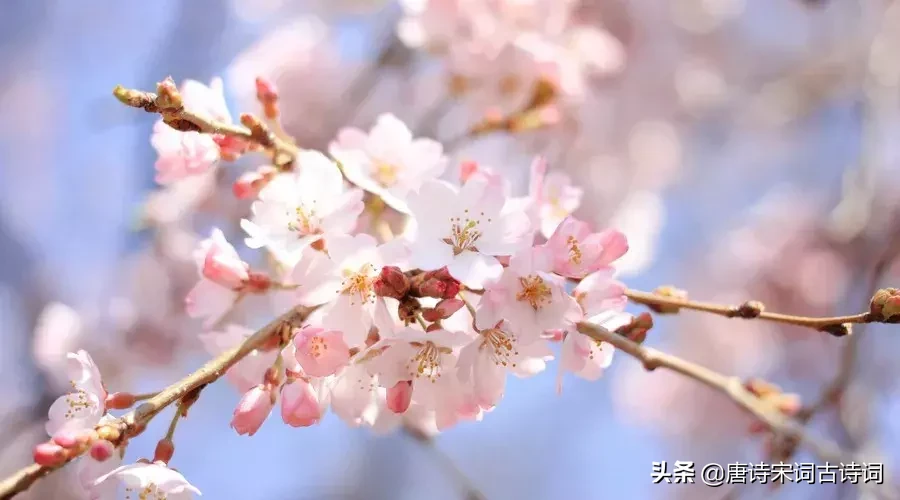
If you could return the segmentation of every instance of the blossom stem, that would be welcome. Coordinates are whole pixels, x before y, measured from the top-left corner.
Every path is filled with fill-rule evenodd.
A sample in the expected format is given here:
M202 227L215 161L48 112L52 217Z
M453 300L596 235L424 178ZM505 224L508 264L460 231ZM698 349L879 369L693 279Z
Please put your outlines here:
M427 331L428 326L427 325L424 320L420 311L416 311L415 316L416 320L423 330Z
M810 328L837 336L849 335L851 331L849 325L855 323L868 323L875 320L869 312L851 315L830 317L808 317L768 312L763 310L764 306L756 301L749 301L737 306L725 305L691 300L635 290L626 290L625 295L633 302L644 305L660 312L660 308L665 308L675 312L682 308L705 312L731 318L758 319Z
M475 331L480 332L476 325L476 310L460 291L458 294L458 296L465 306L469 313L472 319L472 326Z
M183 415L183 410L181 406L182 405L178 405L168 427L167 431L165 435L165 439L171 441L173 440L174 434L178 423L180 419Z
M620 335L587 322L579 322L577 326L578 331L598 341L608 343L641 362L646 370L651 371L657 368L663 368L695 380L729 397L739 406L766 424L776 435L785 436L806 444L819 458L826 461L847 463L850 459L835 443L814 437L807 433L804 427L781 413L775 408L754 395L746 389L739 378L722 374L705 367L663 352L638 344Z
M110 423L102 424L97 427L98 432L118 447L134 436L139 435L146 427L147 423L164 409L196 391L200 388L222 377L229 368L269 341L273 335L279 335L284 324L301 324L315 309L298 306L279 316L245 340L242 344L223 353L189 375L164 389L134 410ZM80 455L72 454L59 464L48 466L32 463L0 481L0 500L6 500L26 490L39 479L64 466Z
M486 500L487 497L479 490L469 478L457 465L454 460L436 446L433 438L420 432L413 427L405 423L403 427L404 432L417 441L440 462L440 466L453 476L454 479L464 491L465 495L465 500Z

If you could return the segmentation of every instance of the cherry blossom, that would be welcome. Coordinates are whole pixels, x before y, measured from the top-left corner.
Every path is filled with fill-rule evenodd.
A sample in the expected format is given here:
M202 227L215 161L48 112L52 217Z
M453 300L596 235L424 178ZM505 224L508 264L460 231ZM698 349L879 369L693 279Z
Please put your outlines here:
M168 184L187 177L204 173L213 167L220 157L220 148L216 141L216 136L193 131L184 132L176 130L160 120L154 125L151 143L159 156L155 165L157 172L156 181L161 184ZM184 105L223 122L231 122L231 117L225 103L223 85L221 78L214 78L209 86L193 80L186 80L182 85L181 94Z
M410 197L409 204L417 226L417 234L411 245L410 265L430 271L446 267L452 276L471 288L481 288L485 281L498 277L502 271L502 266L496 257L513 254L520 248L529 244L530 222L526 214L506 206L506 196L485 193L488 185L483 179L473 179L458 189L442 181L431 181L424 184L417 194Z
M259 200L252 204L252 218L242 220L241 227L249 234L245 244L254 249L266 247L285 263L294 264L304 248L322 239L328 240L332 236L346 234L353 230L363 207L361 189L345 189L340 169L322 153L314 151L302 151L295 160L300 172L283 174L274 178L259 192Z
M200 495L200 491L192 485L178 472L169 468L165 463L159 461L150 463L138 463L121 466L102 476L95 481L95 485L100 485L108 481L115 479L123 485L128 496L135 496L144 500L191 500L195 494Z
M445 169L447 160L443 155L443 146L434 140L421 138L414 139L411 132L404 123L391 114L381 114L368 134L358 129L347 128L340 131L337 140L330 144L329 153L341 163L343 172L347 179L363 189L380 197L386 204L399 211L409 213L406 198L411 192L418 190L423 182L439 177Z
M334 299L322 320L323 327L343 332L346 343L351 347L361 345L365 340L373 321L373 316L376 300L374 285L381 272L382 267L403 258L405 250L402 244L394 242L379 246L375 238L366 234L360 234L353 237L336 237L329 240L328 252L335 265L336 275L340 277L340 281L334 281L332 290Z
M268 417L275 404L277 398L276 394L268 384L260 384L245 392L234 411L231 426L238 434L251 436L255 434Z
M51 436L66 432L76 432L81 430L92 429L98 424L106 411L105 403L107 392L103 384L99 370L90 356L86 351L80 350L74 353L68 353L66 369L73 391L56 399L49 409L49 419L45 427L47 432Z
M582 311L582 318L588 319L611 310L620 311L624 309L627 301L625 294L625 285L613 279L614 269L606 268L586 276L575 288L572 294Z
M307 326L297 330L294 336L295 358L307 375L315 377L322 377L334 374L348 363L350 357L348 344L344 341L342 332L333 330L327 330L317 327Z
M316 379L312 382L308 382L302 379L296 379L285 384L281 391L281 412L282 418L285 423L294 427L305 427L318 424L328 407L328 390L325 379Z
M483 407L490 408L496 405L503 396L507 372L522 377L529 377L546 369L546 362L553 359L552 353L546 340L539 339L528 342L522 342L518 335L510 331L508 322L502 321L492 325L484 325L476 339L461 349L458 363L460 380L465 384L472 384L474 395L478 404Z
M549 238L563 220L574 212L580 206L583 194L583 190L572 185L570 177L562 172L547 172L546 160L537 157L531 165L531 175L529 191L532 198L538 205L538 215L540 222L540 232L545 238Z
M250 265L243 262L232 245L228 242L220 229L214 229L210 238L201 242L194 255L195 260L200 271L201 279L188 294L185 300L186 311L190 317L207 317L206 325L211 325L224 315L233 305L242 291L248 288L266 286L265 282L251 283Z
M613 346L579 333L573 329L565 333L558 367L557 390L561 392L562 384L562 379L565 372L570 372L581 378L592 381L600 378L607 367L611 364L614 351ZM615 311L609 311L593 317L587 320L608 331L614 331L618 328L627 324L632 320L632 315Z
M600 233L593 233L588 224L569 216L564 219L548 239L546 246L553 255L553 270L560 275L572 278L582 278L590 273L608 266L614 261L626 253L628 249L628 244L624 235L620 232L613 230L607 230Z
M575 299L566 293L562 279L551 273L552 261L550 252L545 247L534 247L520 252L512 257L499 279L486 285L486 293L479 311L483 316L483 321L487 324L505 319L510 323L510 327L527 342L536 340L546 331L563 327L566 321L579 316L581 312Z

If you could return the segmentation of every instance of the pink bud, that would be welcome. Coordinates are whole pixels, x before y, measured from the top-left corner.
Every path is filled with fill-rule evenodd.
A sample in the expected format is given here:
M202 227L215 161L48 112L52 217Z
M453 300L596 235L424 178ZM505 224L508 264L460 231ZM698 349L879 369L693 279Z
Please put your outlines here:
M120 410L129 408L133 406L136 400L133 394L125 392L117 392L108 395L106 401L106 407L109 409L113 409Z
M386 399L387 407L393 412L399 414L406 412L410 405L412 396L412 385L410 381L400 381L392 387L387 390Z
M460 181L464 183L473 175L478 172L479 166L477 162L473 161L463 161L460 165Z
M239 258L233 248L223 238L213 238L206 252L201 271L205 278L227 288L235 289L240 288L248 277L248 265Z
M309 383L302 380L297 380L284 386L282 392L281 412L282 418L285 423L294 427L306 427L317 424L320 420L322 416L322 408L320 407L317 395Z
M272 284L271 278L267 274L260 272L250 272L246 281L243 286L243 290L254 293L264 293L269 290Z
M274 167L266 165L260 167L255 171L244 172L233 184L232 189L235 196L239 199L247 199L257 196L261 189L267 185L276 175L277 171Z
M397 267L392 266L383 267L379 276L374 284L374 288L376 295L384 297L389 297L397 299L402 299L408 292L410 288L410 282L406 275Z
M274 83L263 77L257 77L255 81L256 91L258 100L262 102L270 101L278 99L278 93Z
M231 427L240 435L247 435L251 436L255 434L269 415L274 405L273 399L270 387L265 385L258 385L247 391L243 396L235 409L231 423Z
M448 318L455 313L461 308L463 307L464 303L462 300L454 298L449 298L440 301L434 308L440 313L442 318Z
M80 444L78 435L76 432L63 430L52 437L52 441L56 444L64 448L73 448Z
M110 458L115 450L115 446L111 442L104 440L97 440L92 443L90 449L89 453L91 457L98 461L104 461Z
M173 441L169 439L161 439L157 444L154 454L154 462L159 461L165 463L169 462L174 454L175 448Z
M43 466L54 466L60 464L66 460L66 452L64 448L51 442L46 442L36 445L33 451L33 457L36 464Z
M411 281L411 295L418 297L453 298L458 294L460 289L460 283L450 275L446 268L442 268L438 270L421 273L415 276Z

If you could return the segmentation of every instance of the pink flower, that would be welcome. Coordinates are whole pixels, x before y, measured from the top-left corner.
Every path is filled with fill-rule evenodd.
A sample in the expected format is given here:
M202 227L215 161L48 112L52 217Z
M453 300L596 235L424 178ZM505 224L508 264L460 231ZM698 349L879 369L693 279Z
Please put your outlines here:
M586 277L576 286L572 294L581 308L583 314L583 318L587 319L611 311L622 311L627 303L627 299L625 295L625 285L613 279L613 269L605 268Z
M194 494L200 495L200 491L192 485L178 472L169 468L163 462L155 462L151 463L138 463L121 466L102 476L95 481L96 487L114 478L119 480L128 490L139 493L141 498L152 499L183 500L190 500Z
M562 391L562 380L564 372L571 372L581 378L592 381L600 378L604 370L611 364L614 351L613 346L596 340L572 329L567 331L562 346L557 378L557 390ZM633 317L629 314L610 311L595 317L591 318L590 322L609 331L614 330L629 323Z
M516 334L511 331L507 322L500 322L485 328L479 323L480 332L478 336L461 350L458 363L460 381L465 385L472 385L475 400L481 407L490 408L496 405L503 396L507 373L512 373L520 377L529 377L546 369L546 362L554 358L546 340L541 339L525 342Z
M270 386L261 384L252 388L243 395L234 412L231 427L240 435L254 435L268 417L276 401L276 395Z
M531 196L538 205L538 213L540 220L540 231L544 237L549 238L564 219L570 215L580 206L583 193L581 188L573 186L568 175L560 172L546 172L547 167L546 162L543 158L537 157L532 164L531 171L530 191Z
M241 226L248 234L246 245L254 249L266 247L280 260L292 266L296 262L304 248L322 239L329 240L331 236L347 234L353 230L363 209L362 191L357 189L345 190L342 175L336 164L320 152L308 150L300 153L296 161L299 172L278 175L259 192L259 200L254 202L251 207L253 215L250 220L242 219Z
M446 159L443 155L443 146L434 140L421 138L415 139L405 124L391 114L381 114L368 134L358 129L348 128L340 130L337 140L331 143L329 150L332 156L340 162L347 179L363 189L382 198L386 204L399 211L409 213L406 198L410 193L419 189L423 182L438 178L446 168Z
M295 354L297 361L307 375L315 377L322 377L334 374L348 363L350 357L349 348L340 331L330 330L316 327L304 326L294 336Z
M561 278L550 273L552 264L550 252L542 247L534 247L522 251L511 258L509 265L498 280L486 286L486 292L479 310L485 324L495 323L505 319L510 323L510 328L526 342L536 341L545 331L561 328L581 313L576 301L565 292L564 284Z
M406 412L410 405L412 400L412 383L408 381L400 381L392 387L386 390L386 403L388 408L393 412L399 414Z
M294 427L307 427L319 423L327 408L327 398L323 397L325 388L321 379L317 380L318 390L313 385L301 379L297 379L286 384L282 389L281 412L282 418L285 423Z
M459 189L441 181L426 182L419 191L408 200L417 228L417 233L411 245L410 265L425 270L435 270L446 266L451 275L470 288L481 288L485 281L496 278L502 271L502 267L496 257L511 254L529 243L530 222L526 214L511 209L502 193L487 191L488 185L483 179L472 179Z
M151 142L159 156L155 165L157 172L156 181L161 184L168 184L183 178L204 173L210 169L220 159L220 149L216 142L215 136L192 131L182 132L172 128L160 120L154 126ZM232 121L225 102L222 79L215 78L208 87L194 80L187 80L182 84L181 95L186 108L227 123Z
M284 279L285 284L296 287L291 292L292 300L302 305L310 307L327 303L335 298L336 290L340 284L340 279L337 274L337 266L327 253L307 247L301 252L299 260Z
M376 376L371 373L363 362L366 358L368 351L364 351L353 358L352 362L338 373L331 388L331 409L348 425L356 427L364 423L371 425L379 412L379 384Z
M613 230L604 231L600 233L592 233L588 224L569 216L562 221L550 237L546 245L553 255L553 270L560 275L572 278L582 278L609 265L628 251L628 244L624 235L620 232Z
M194 318L207 317L206 326L212 325L232 307L242 288L250 278L249 265L241 260L233 246L229 244L220 229L214 229L210 238L201 242L194 256L200 271L201 279L188 294L185 301L187 315Z
M48 435L53 436L57 434L75 432L94 428L106 412L105 404L107 393L103 384L99 370L87 352L80 349L77 353L67 353L66 371L71 383L73 392L57 398L49 409L49 419L45 426Z

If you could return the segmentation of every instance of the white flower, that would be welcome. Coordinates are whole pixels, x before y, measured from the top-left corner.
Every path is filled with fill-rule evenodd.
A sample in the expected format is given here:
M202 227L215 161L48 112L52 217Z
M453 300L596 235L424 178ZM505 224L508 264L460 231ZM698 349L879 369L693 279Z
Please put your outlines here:
M66 370L74 391L58 398L51 406L49 410L49 420L46 425L46 431L51 436L64 432L92 429L98 424L105 413L105 404L107 393L103 385L99 371L89 354L85 350L80 350L76 353L68 353L67 358Z
M329 151L341 164L347 179L362 188L382 198L386 204L399 211L409 213L406 198L426 181L439 177L445 169L447 161L441 144L431 139L415 138L404 123L391 114L381 114L368 134L359 129L347 128L340 131L337 140L330 144Z
M321 152L305 151L299 154L296 162L299 172L279 175L261 190L258 201L254 202L251 208L253 216L250 220L242 219L241 226L249 234L246 243L252 249L267 247L281 260L290 264L295 263L305 247L323 238L327 239L333 235L345 235L355 228L358 217L363 210L362 191L355 189L345 190L339 168Z
M162 461L152 463L138 463L121 466L96 480L95 485L99 485L113 478L117 479L124 485L129 496L143 500L191 500L194 494L201 495L200 491L192 485L179 473L169 468Z
M514 254L519 248L530 243L530 222L526 214L512 209L503 193L487 189L488 184L481 178L471 180L458 189L443 181L431 181L424 184L417 194L410 197L409 204L416 222L417 234L411 246L410 265L425 270L435 270L446 266L450 274L470 288L481 288L485 281L496 278L502 273L502 266L495 257Z

